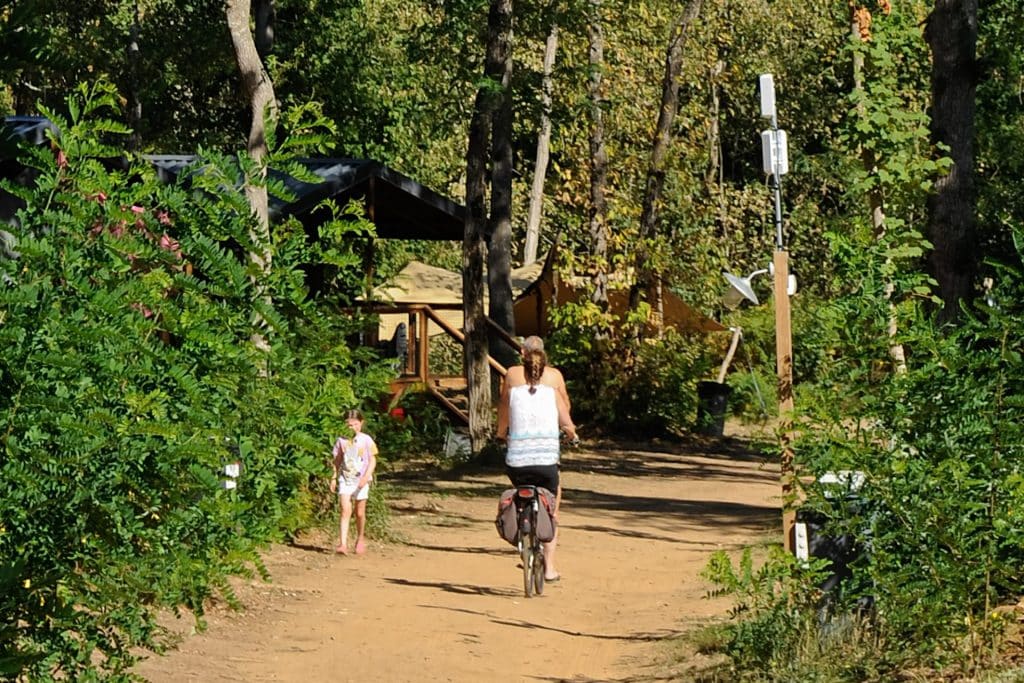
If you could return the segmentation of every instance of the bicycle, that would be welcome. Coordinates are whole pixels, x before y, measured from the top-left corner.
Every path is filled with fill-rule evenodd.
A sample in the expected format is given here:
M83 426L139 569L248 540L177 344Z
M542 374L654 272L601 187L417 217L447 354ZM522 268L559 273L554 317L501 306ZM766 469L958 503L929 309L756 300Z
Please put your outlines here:
M523 574L524 593L527 598L543 594L547 569L544 548L544 543L553 539L557 524L554 517L555 493L545 488L531 484L522 484L511 488L511 504L504 507L499 502L499 513L496 522L499 535L507 541L515 545L520 555ZM515 514L515 525L514 538L508 514L514 508ZM539 529L538 525L541 513L541 506L544 506L545 518L540 522L543 526ZM579 437L568 441L570 446L579 446ZM501 500L508 500L508 491ZM547 539L542 540L539 530Z
M516 507L517 529L517 547L521 557L525 595L528 599L535 594L539 596L543 594L546 570L543 543L538 536L537 529L540 504L542 506L540 488L533 485L523 485L515 487L514 502Z

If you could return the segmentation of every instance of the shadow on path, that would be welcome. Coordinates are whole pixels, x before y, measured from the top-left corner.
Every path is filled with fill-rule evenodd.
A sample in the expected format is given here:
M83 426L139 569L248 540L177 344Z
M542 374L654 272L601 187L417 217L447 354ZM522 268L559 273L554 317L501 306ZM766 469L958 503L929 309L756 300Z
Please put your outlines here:
M688 477L696 479L712 479L730 482L756 482L778 479L778 474L763 468L746 467L739 469L727 463L733 459L709 459L707 455L685 459L670 455L635 451L622 451L612 458L607 457L607 452L591 452L578 452L563 460L563 471L624 476L636 476L669 478ZM755 461L763 465L768 464L762 459Z
M587 488L566 487L564 501L575 513L611 515L626 522L576 528L615 535L681 542L666 535L646 534L632 530L631 517L643 518L642 523L671 532L695 525L722 530L741 528L772 528L781 512L780 505L741 503L685 497L697 484L706 497L709 484L725 489L746 485L759 486L778 483L778 474L755 447L735 439L705 439L694 437L689 440L669 443L653 442L648 443L603 441L588 443L586 449L575 449L563 454L563 471L577 475L615 477L602 486L603 479L587 479L592 485ZM450 471L433 470L426 464L404 471L393 478L399 488L409 493L496 501L509 484L504 479L504 467L475 463L465 463ZM435 526L470 526L490 521L397 500L394 511L436 516L429 524ZM630 482L621 480L665 480L667 496L630 495ZM449 549L454 552L480 552L472 549ZM682 483L678 488L670 483L677 480ZM653 450L637 450L647 445Z
M332 548L320 546L308 543L304 543L293 541L288 544L288 547L298 550L306 552L330 555L335 554Z
M713 541L700 542L687 540L676 537L655 534L629 529L591 525L578 525L573 524L560 527L570 531L581 531L631 539L648 540L690 546L695 548L720 549L741 549L746 544L724 544L720 541Z
M512 597L521 595L521 590L508 589L468 584L461 584L449 582L417 581L406 579L385 577L385 581L395 585L428 588L461 595L494 596ZM437 607L432 605L420 605L424 607Z
M484 617L488 618L494 624L525 629L544 631L588 639L645 642L654 642L680 636L682 632L666 630L655 632L648 632L616 634L606 634L566 629L523 620L495 618L493 614L469 609L425 604L419 606L427 608L443 610ZM543 600L543 596L537 598Z
M414 548L431 551L469 554L480 555L489 555L500 556L505 555L512 551L512 546L508 546L507 549L491 547L465 546L460 547L448 546L439 546L416 543L406 541L401 545Z
M663 516L667 516L681 520L700 519L702 526L728 526L745 525L772 518L780 513L780 508L774 506L756 505L710 500L673 499L661 497L633 496L586 489L573 489L564 493L564 500L578 510L585 510Z

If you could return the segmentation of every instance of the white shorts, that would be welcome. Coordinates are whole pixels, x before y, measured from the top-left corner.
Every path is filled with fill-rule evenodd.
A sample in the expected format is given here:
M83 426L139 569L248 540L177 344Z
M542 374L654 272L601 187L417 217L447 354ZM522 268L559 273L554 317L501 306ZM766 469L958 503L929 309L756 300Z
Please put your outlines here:
M357 490L356 484L347 484L344 479L339 477L337 491L339 496L345 495L352 496L355 501L368 499L370 484L368 483Z

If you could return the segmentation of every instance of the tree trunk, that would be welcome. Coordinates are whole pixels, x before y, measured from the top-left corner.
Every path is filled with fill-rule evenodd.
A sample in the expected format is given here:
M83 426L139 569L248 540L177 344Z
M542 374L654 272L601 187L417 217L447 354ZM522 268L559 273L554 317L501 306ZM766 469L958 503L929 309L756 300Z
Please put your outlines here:
M604 66L603 48L604 44L602 9L601 0L592 0L588 25L590 74L589 93L591 104L590 155L590 193L589 226L592 259L591 268L591 280L593 288L591 299L603 313L608 311L608 237L606 191L607 179L607 154L604 142L602 83ZM594 337L599 340L608 336L604 322L599 322L593 332Z
M512 199L513 169L512 128L513 118L511 84L513 68L512 49L512 0L500 0L492 5L491 28L494 34L488 45L486 72L500 78L501 88L492 119L491 159L492 163L491 186L491 210L488 231L488 273L489 317L507 332L514 335L515 330L511 283ZM514 364L519 350L511 348L495 333L489 337L490 354L506 367Z
M953 164L950 173L937 181L934 192L929 199L929 237L934 247L929 260L932 272L939 285L939 295L944 305L937 318L940 323L957 322L960 304L972 298L977 265L976 198L974 179L975 90L978 67L976 62L977 24L977 0L937 0L926 22L925 37L932 51L932 110L931 133L933 142L947 144Z
M637 279L630 292L630 308L635 310L645 296L653 300L652 306L656 314L661 311L661 276L656 270L651 254L653 245L658 235L658 209L665 176L664 164L672 134L672 128L678 108L678 90L683 58L683 48L688 27L700 12L703 0L690 0L672 27L671 39L666 54L661 103L647 173L646 186L640 221L640 237L635 260ZM655 327L660 330L662 316L655 315ZM633 332L639 339L643 327L639 327Z
M269 153L266 135L266 127L275 125L277 117L277 108L272 82L257 52L250 26L251 0L227 0L226 7L227 21L241 77L243 93L250 105L251 115L251 125L246 149L257 170L255 177L248 173L245 180L245 192L255 219L250 235L256 250L249 254L250 260L262 276L269 275L271 268L269 213L269 202L266 182L267 172L266 161ZM268 351L269 347L260 330L263 320L256 316L256 330L253 335L253 341L257 348ZM258 295L262 297L264 289L262 277L256 275L254 282Z
M889 306L889 317L887 327L887 335L891 341L889 349L890 360L896 374L903 374L907 370L905 350L902 344L895 341L898 333L898 321L895 304L890 300L896 286L890 281L885 284L886 299L890 299ZM871 217L873 232L876 240L883 239L886 229L883 189L876 185L868 193L868 206ZM864 67L864 59L860 53L855 53L853 59L853 78L855 91L863 91ZM862 40L863 32L856 6L851 3L851 40ZM873 173L876 166L876 160L872 152L866 148L861 148L860 154L865 170L869 173ZM858 107L858 116L864 118L863 107Z
M470 441L472 451L478 454L486 443L490 430L491 388L488 361L488 339L484 316L484 277L486 213L486 154L490 119L486 104L487 94L482 90L477 94L475 108L469 132L467 156L466 205L462 266L463 272L463 303L465 343L465 371L468 383Z
M466 213L463 246L463 306L466 341L464 361L469 390L469 409L471 450L478 454L486 444L491 432L492 396L488 358L489 350L488 333L484 312L484 264L487 259L486 246L488 223L486 205L487 171L492 123L506 93L502 85L506 60L500 58L503 37L502 24L511 19L511 0L491 0L488 18L488 37L484 81L477 92L469 133L466 160Z
M722 196L721 187L723 183L722 151L720 124L721 126L721 88L719 80L725 68L725 62L719 58L709 70L708 79L710 89L709 98L710 117L707 136L708 148L708 164L705 174L705 185L709 188L715 188L714 192L719 198L719 210L722 210Z
M546 171L549 160L550 140L552 127L550 116L553 86L552 75L558 41L558 25L553 23L547 39L543 61L542 102L541 124L538 139L527 223L523 257L523 265L536 262L539 243L540 223L543 210L543 200Z

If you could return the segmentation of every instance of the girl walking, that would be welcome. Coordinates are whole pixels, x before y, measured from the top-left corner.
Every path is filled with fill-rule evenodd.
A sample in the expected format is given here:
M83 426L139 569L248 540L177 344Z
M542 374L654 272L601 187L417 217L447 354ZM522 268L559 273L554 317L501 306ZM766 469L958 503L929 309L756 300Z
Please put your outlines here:
M340 503L339 542L335 549L337 553L348 555L348 539L354 499L355 505L357 539L355 547L355 554L363 554L366 550L365 536L366 508L370 486L375 468L378 449L372 437L362 432L364 421L361 411L352 409L346 414L346 424L355 433L351 438L339 437L333 449L331 491L337 490Z

